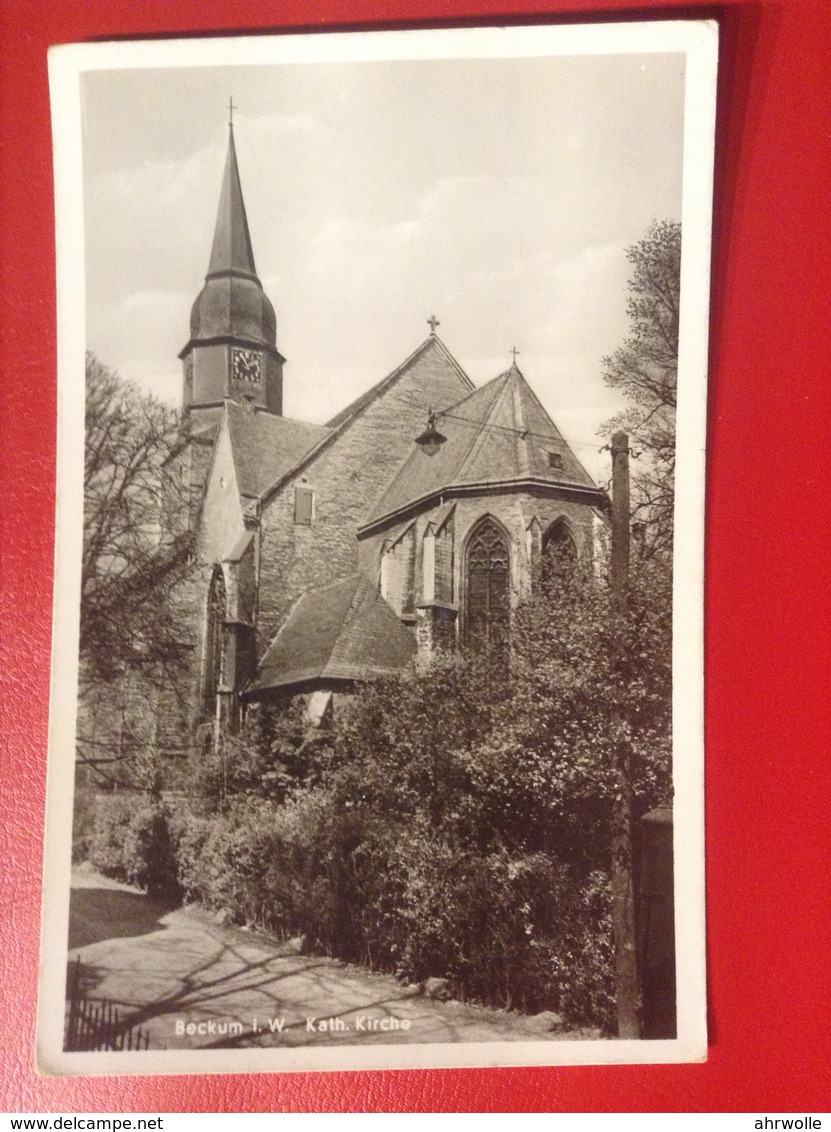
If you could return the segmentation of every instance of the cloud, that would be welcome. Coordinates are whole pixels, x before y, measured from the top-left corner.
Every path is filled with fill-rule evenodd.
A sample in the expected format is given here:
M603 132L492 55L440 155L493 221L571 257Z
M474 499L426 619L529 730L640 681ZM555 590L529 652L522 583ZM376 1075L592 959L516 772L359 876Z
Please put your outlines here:
M250 117L240 116L240 122L244 124L246 139L255 145L267 144L275 138L287 134L311 134L316 132L319 127L316 118L308 112L297 112L291 113L276 112Z
M132 292L99 308L95 316L90 319L87 331L88 345L101 361L115 369L126 379L135 381L164 400L177 403L181 395L181 365L177 356L187 339L189 313L192 297L182 292L171 292L156 289Z

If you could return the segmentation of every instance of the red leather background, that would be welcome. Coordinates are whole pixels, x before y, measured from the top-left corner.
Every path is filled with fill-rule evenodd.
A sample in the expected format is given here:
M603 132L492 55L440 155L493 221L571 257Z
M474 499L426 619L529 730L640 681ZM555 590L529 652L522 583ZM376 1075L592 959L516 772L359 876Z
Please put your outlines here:
M610 1111L818 1110L831 1108L831 995L828 876L831 778L828 750L829 509L827 480L831 386L831 202L831 7L826 0L727 0L720 6L688 4L682 14L718 15L722 22L710 428L707 604L708 940L711 1046L709 1062L701 1065L69 1080L38 1078L33 1067L51 615L55 429L55 308L53 202L46 50L49 44L121 36L351 26L577 14L569 0L493 0L486 9L474 0L221 0L144 0L140 5L94 0L0 0L0 249L0 385L2 565L0 733L4 736L0 873L3 895L0 1010L0 1111L491 1110ZM626 0L585 0L581 13L634 13ZM651 13L679 14L670 4L655 0Z

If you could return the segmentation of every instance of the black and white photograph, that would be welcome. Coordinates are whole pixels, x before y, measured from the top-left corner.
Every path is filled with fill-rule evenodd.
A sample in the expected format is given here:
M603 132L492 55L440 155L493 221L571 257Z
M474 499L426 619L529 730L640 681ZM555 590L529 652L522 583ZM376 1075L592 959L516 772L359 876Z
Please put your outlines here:
M45 1074L166 1073L702 1060L706 1055L703 790L703 577L706 386L717 31L706 20L73 44L50 53L56 184L59 356L57 555L38 1065Z

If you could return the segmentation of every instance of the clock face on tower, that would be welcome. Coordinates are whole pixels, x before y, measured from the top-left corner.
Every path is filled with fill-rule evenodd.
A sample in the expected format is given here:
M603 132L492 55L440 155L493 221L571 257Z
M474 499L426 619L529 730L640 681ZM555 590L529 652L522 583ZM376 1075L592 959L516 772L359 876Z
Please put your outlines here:
M233 348L231 354L231 366L233 378L238 381L258 383L261 379L261 357L259 353L253 350L238 348Z

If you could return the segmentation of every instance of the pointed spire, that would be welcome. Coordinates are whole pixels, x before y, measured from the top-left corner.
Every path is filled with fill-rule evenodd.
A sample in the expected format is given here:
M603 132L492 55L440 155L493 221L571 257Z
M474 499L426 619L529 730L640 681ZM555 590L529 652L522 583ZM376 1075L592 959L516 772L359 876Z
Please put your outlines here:
M185 370L184 404L189 408L211 407L224 398L240 401L254 400L255 405L280 415L282 399L282 365L285 360L276 348L276 319L274 309L257 276L236 157L233 126L229 122L229 141L209 268L204 283L191 308L190 339L180 354Z
M256 270L238 169L234 140L233 125L229 122L229 142L215 231L208 273L208 277L229 272L246 274L256 278Z

